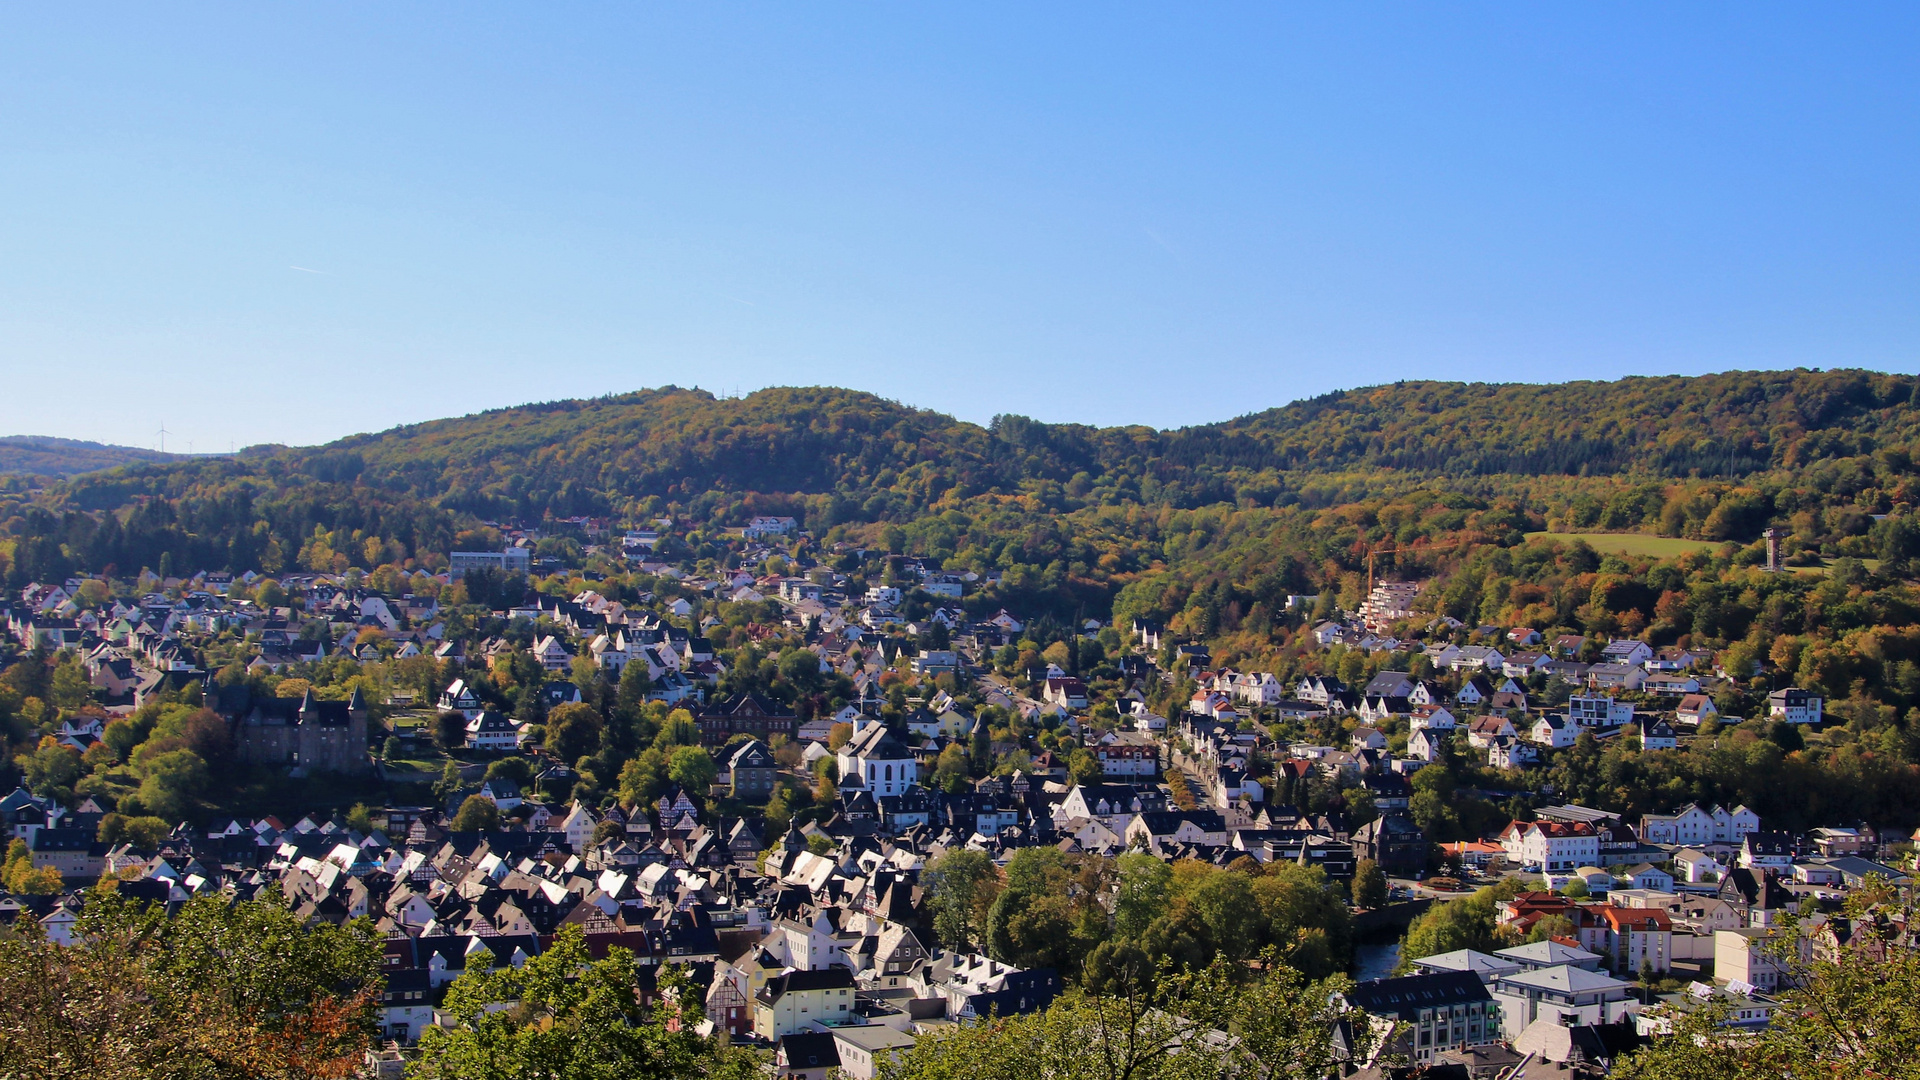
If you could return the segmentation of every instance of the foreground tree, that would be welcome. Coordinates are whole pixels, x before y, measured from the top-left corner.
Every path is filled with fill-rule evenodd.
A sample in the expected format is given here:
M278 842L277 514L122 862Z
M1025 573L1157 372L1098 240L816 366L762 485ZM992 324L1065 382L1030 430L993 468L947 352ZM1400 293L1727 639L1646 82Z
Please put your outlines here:
M410 1075L431 1080L658 1080L701 1076L713 1080L748 1080L759 1075L754 1057L693 1034L697 1006L682 1016L676 1001L691 1001L695 994L672 970L660 978L668 1000L649 1010L640 999L640 968L630 950L613 947L602 961L592 961L580 930L567 926L550 949L519 967L464 975L451 986L444 1007L454 1020L452 1028L430 1028L421 1041L421 1056Z
M313 1080L351 1076L377 1033L381 945L364 919L344 927L306 926L280 903L203 897L190 900L170 919L161 906L136 904L103 887L91 892L71 946L46 941L32 920L21 920L0 941L0 1038L0 1075L71 1080Z
M1257 972L1222 958L1197 971L1183 974L1162 973L1150 991L1145 980L1124 973L1101 993L1073 993L1040 1013L963 1025L923 1038L882 1073L886 1080L1212 1080L1228 1076L1257 1076L1272 1080L1316 1080L1335 1073L1343 1057L1332 1034L1348 1012L1340 995L1349 983L1341 976L1311 982L1269 951ZM1366 1024L1353 1024L1357 1056L1366 1057L1378 1035Z
M1724 1027L1725 1015L1714 1008L1681 1012L1659 1007L1672 1032L1615 1070L1625 1080L1727 1080L1758 1076L1920 1078L1920 953L1915 953L1907 926L1909 912L1895 902L1893 891L1877 878L1850 896L1842 916L1851 933L1832 936L1823 921L1791 919L1763 946L1782 967L1786 986L1766 1031L1751 1034Z

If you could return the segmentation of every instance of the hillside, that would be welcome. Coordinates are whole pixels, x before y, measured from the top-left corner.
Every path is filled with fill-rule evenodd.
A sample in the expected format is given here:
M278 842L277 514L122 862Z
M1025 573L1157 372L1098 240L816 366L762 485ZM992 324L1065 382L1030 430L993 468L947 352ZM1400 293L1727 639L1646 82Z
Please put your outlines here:
M521 407L350 438L293 457L319 476L364 466L366 480L395 491L493 513L583 512L600 497L687 497L705 491L869 495L915 472L923 490L1013 491L1034 480L1069 483L1077 474L1140 501L1198 505L1237 497L1225 484L1265 473L1276 479L1358 469L1460 476L1614 475L1735 477L1863 454L1920 437L1919 383L1910 377L1854 371L1796 371L1536 385L1417 382L1345 391L1215 424L1168 431L1045 423L1004 415L987 429L850 390L773 388L736 400L670 388L603 399ZM1138 491L1151 478L1159 495Z
M1411 538L1457 528L1501 499L1501 534L1539 527L1646 531L1705 540L1750 539L1776 514L1830 510L1841 517L1811 519L1811 542L1854 534L1868 515L1920 500L1908 489L1920 424L1914 377L1854 371L1796 371L1538 385L1407 383L1342 392L1210 425L1169 431L1044 423L1007 415L984 427L851 390L778 387L733 400L671 387L604 398L529 405L392 429L309 448L259 447L237 456L143 461L65 479L32 504L53 513L16 519L13 562L55 569L150 565L171 551L175 562L259 568L271 544L289 562L317 529L395 539L421 554L446 550L458 532L484 521L672 512L694 520L736 525L753 513L792 513L817 532L901 525L918 535L934 514L962 513L954 550L1003 544L982 530L1042 529L1045 551L1100 533L1111 547L1139 540L1138 527L1099 523L1097 510L1229 508L1260 510L1355 508L1314 557L1340 559L1359 535ZM1382 520L1378 507L1423 491L1447 491L1472 503L1413 519ZM1062 567L1098 560L1091 548ZM1138 550L1120 562L1145 566Z
M62 478L138 462L166 462L180 459L182 455L165 454L146 449L43 436L0 436L0 473Z
M1260 464L1284 469L1361 467L1430 470L1457 475L1534 475L1638 472L1664 476L1737 476L1839 456L1867 453L1889 440L1907 442L1920 432L1920 384L1910 377L1840 369L1835 371L1743 372L1540 385L1415 382L1338 392L1188 433L1193 438L1231 446L1243 440L1257 445Z

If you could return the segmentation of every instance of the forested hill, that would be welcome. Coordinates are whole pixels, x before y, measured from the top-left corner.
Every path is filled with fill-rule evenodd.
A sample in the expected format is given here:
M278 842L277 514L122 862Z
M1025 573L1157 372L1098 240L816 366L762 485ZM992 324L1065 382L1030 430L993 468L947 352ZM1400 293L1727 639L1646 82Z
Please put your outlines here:
M1406 493L1448 476L1451 490L1511 499L1536 522L1581 499L1607 511L1566 509L1560 518L1580 527L1660 527L1674 535L1743 536L1772 513L1838 503L1868 510L1903 499L1920 435L1920 382L1911 376L1852 371L1799 371L1536 385L1412 382L1333 394L1216 424L1176 430L1051 424L1005 415L985 428L855 391L780 387L733 400L671 387L605 398L522 406L360 435L315 448L259 447L231 456L140 462L69 478L30 498L18 482L0 498L0 554L12 554L13 572L150 565L167 551L173 563L254 568L272 543L290 560L317 528L401 541L411 552L441 551L480 520L670 513L695 521L737 525L753 513L793 514L813 529L914 522L952 510L1018 512L1059 531L1058 514L1092 508L1324 508ZM1734 490L1810 485L1826 494L1784 501ZM1646 485L1668 479L1714 489L1649 495Z
M850 390L778 388L731 400L673 387L606 398L523 406L350 437L316 449L278 450L241 463L182 462L143 474L184 479L209 471L373 485L389 493L491 516L603 513L632 498L692 499L709 492L837 495L836 518L877 520L931 504L949 490L964 496L1048 481L1109 489L1118 500L1197 505L1283 491L1285 474L1386 469L1457 475L1641 475L1731 477L1871 453L1920 438L1915 378L1858 371L1794 371L1539 385L1414 382L1340 392L1217 424L1167 431L1054 424L1001 416L987 429ZM76 484L81 501L98 507L126 485L105 477Z
M1453 474L1582 475L1638 472L1656 476L1737 476L1873 451L1890 443L1905 444L1920 434L1920 386L1912 377L1838 370L1716 374L1698 377L1643 377L1546 385L1413 382L1338 392L1217 425L1179 433L1169 450L1196 460L1244 460L1287 470L1363 467L1438 471ZM1181 453L1179 438L1220 449L1216 455Z
M134 462L163 462L177 460L180 456L138 448L43 436L0 436L0 473L50 477L66 477L110 468Z

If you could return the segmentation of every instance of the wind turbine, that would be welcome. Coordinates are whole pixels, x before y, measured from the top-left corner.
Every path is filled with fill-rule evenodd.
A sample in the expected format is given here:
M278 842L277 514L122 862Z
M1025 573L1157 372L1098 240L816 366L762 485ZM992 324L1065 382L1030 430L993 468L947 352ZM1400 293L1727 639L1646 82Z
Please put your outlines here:
M160 452L165 454L165 437L170 434L164 426L164 421L158 433L160 442Z

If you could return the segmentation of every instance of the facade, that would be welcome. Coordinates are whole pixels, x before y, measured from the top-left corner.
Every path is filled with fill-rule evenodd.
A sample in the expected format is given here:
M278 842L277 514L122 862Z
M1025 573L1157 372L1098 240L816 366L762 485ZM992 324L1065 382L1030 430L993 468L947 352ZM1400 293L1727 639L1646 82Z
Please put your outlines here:
M833 966L815 970L791 970L769 979L754 996L754 1030L761 1038L772 1040L809 1030L815 1023L830 1025L847 1023L852 1014L855 985L852 971L846 967Z
M1598 829L1589 822L1537 821L1511 823L1500 837L1511 865L1534 866L1545 872L1568 871L1597 863L1600 858Z
M1768 711L1770 718L1793 724L1820 724L1823 718L1823 697L1798 687L1788 687L1768 694Z
M886 725L874 722L868 724L843 745L837 756L839 775L842 781L854 776L876 798L901 795L918 780L918 762L915 754L897 739Z
M1094 752L1102 767L1103 775L1109 777L1150 778L1158 773L1158 747L1150 743L1138 742L1117 742L1097 747Z
M506 752L518 749L522 732L519 725L509 717L495 710L485 709L467 725L467 744L474 749Z
M1493 993L1508 1040L1517 1039L1531 1023L1543 1019L1576 1027L1618 1022L1628 1014L1634 984L1603 973L1569 965L1559 965L1500 976L1494 984Z
M1631 703L1621 702L1608 695L1573 696L1567 703L1567 715L1570 722L1576 727L1583 730L1606 730L1620 727L1634 721L1635 708Z
M236 755L250 763L362 775L373 769L368 749L368 711L357 689L348 701L327 701L316 698L310 689L301 699L249 697L244 706L230 714Z
M441 693L436 706L442 711L459 711L470 721L476 719L484 708L484 704L463 679L456 679Z
M835 1042L842 1075L853 1080L875 1080L897 1056L903 1054L915 1044L914 1036L884 1025L867 1024L834 1029L832 1036Z
M1426 837L1409 816L1397 813L1387 813L1364 825L1352 835L1351 844L1355 860L1372 859L1390 876L1408 876L1425 870L1427 859Z
M1716 838L1715 823L1712 814L1695 804L1689 804L1671 814L1663 815L1643 815L1640 827L1640 837L1645 843L1696 846L1714 842Z
M700 730L702 742L711 746L722 746L735 735L744 733L769 742L774 735L793 738L797 722L796 717L782 706L757 694L743 694L720 702L696 715L696 723Z
M1783 969L1777 958L1766 950L1774 932L1761 928L1739 928L1719 931L1714 932L1714 976L1729 983L1742 983L1762 992L1771 992L1778 988Z
M1419 1064L1426 1064L1443 1051L1495 1042L1501 1037L1500 1009L1477 974L1471 971L1440 971L1361 982L1346 993L1347 1003L1370 1014L1406 1025L1394 1048Z
M84 828L40 828L34 830L27 841L31 865L36 869L51 867L59 872L64 882L73 885L88 885L99 877L104 867L106 845L95 839L95 830Z
M528 574L531 569L532 549L510 545L499 552L449 552L449 577L458 578L473 570L492 570L512 574Z
M752 739L737 746L729 760L730 797L750 802L762 802L771 796L779 766L767 746L758 739Z

